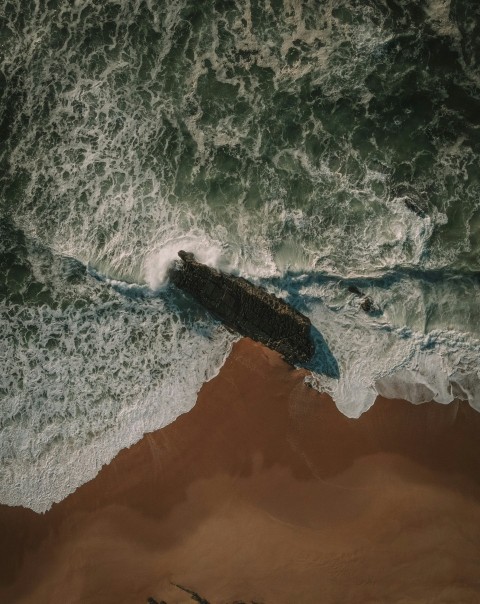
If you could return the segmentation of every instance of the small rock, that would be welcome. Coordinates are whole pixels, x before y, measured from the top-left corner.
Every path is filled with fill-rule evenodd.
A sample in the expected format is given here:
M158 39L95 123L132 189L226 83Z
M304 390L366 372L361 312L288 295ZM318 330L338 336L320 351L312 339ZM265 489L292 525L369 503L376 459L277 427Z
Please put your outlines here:
M364 296L363 292L357 287L353 285L352 285L348 287L348 291L360 297Z
M364 311L368 313L373 311L375 307L374 306L373 300L368 296L364 296L364 297L360 305L360 306Z

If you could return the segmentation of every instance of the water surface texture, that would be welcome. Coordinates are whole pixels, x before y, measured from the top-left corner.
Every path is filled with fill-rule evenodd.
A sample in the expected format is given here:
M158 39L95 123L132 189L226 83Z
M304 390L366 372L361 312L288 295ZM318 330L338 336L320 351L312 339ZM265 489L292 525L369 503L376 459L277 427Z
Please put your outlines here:
M219 370L235 337L169 284L165 273L180 248L194 252L201 261L246 277L281 296L310 317L318 335L318 353L311 365L313 386L332 395L341 412L356 418L373 404L377 393L418 402L434 399L443 404L461 397L480 410L480 6L475 0L383 1L224 0L215 2L132 0L4 0L0 6L0 357L0 501L43 511L90 478L119 451L193 407L200 385ZM373 298L375 311L365 314L352 286Z

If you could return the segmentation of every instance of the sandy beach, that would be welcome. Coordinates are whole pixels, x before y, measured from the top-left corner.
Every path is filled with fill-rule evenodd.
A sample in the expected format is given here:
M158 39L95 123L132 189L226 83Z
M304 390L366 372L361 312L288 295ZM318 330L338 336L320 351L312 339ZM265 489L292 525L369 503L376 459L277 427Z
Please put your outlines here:
M237 343L218 377L203 386L195 408L162 430L146 435L139 443L119 454L98 476L42 516L21 508L0 507L0 602L7 604L145 604L149 597L172 604L191 602L191 596L173 584L192 589L212 604L240 602L271 604L476 603L480 602L480 415L464 403L412 405L403 401L378 399L373 408L356 421L340 415L332 400L304 385L302 372L293 370L275 353L246 339Z

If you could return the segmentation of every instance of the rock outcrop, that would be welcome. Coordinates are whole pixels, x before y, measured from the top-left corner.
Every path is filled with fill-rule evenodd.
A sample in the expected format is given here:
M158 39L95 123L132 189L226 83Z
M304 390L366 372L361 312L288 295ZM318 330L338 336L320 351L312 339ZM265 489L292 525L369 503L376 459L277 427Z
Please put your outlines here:
M314 347L311 336L311 324L309 319L282 300L242 278L220 272L197 261L192 253L180 251L181 264L177 264L170 272L170 280L193 297L229 328L262 343L283 355L289 363L308 362L313 355Z

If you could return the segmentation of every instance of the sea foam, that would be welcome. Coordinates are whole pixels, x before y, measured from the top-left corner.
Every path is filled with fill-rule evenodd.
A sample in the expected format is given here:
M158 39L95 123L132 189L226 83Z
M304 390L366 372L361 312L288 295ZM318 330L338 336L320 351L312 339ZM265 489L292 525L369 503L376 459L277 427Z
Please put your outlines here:
M235 338L201 311L176 310L175 303L166 292L162 297L151 291L147 297L136 292L133 297L127 283L122 289L117 282L101 282L87 275L87 292L84 285L84 299L62 309L43 306L3 309L0 315L2 333L0 390L4 393L0 421L0 502L12 505L23 505L41 513L90 479L123 448L132 445L145 433L162 427L190 409L202 384L217 374Z

